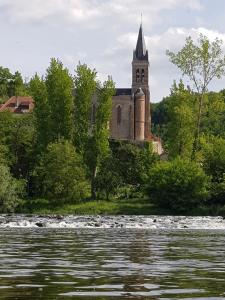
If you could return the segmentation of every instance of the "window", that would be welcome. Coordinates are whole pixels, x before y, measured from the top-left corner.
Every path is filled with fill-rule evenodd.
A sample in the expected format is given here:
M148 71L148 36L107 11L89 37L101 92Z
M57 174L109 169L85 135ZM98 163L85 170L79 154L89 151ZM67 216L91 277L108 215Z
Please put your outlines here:
M136 71L136 82L140 82L140 72L138 68Z
M117 125L120 125L121 124L121 120L122 110L120 104L117 108Z
M142 69L141 74L141 81L143 84L145 75L144 69Z

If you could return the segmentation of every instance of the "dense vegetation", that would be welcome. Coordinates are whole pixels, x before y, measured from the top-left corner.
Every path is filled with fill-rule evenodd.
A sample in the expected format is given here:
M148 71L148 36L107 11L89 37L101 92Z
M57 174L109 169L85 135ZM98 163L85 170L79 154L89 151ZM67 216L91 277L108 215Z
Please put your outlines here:
M133 213L137 214L160 213L187 214L225 214L225 91L217 92L208 92L207 87L211 80L222 77L225 72L225 60L221 51L221 43L217 39L211 44L206 37L201 36L197 45L189 37L184 47L177 53L168 52L170 59L193 83L194 88L186 87L182 80L172 85L170 95L158 103L151 105L152 123L152 132L162 138L166 155L162 159L153 152L151 141L141 144L108 140L112 98L115 88L111 78L102 84L97 78L97 72L84 64L78 65L72 76L59 60L52 59L45 76L41 78L36 74L26 85L19 73L11 74L8 69L0 68L0 98L2 102L12 95L32 95L35 101L35 108L33 114L15 115L8 112L0 112L0 212L21 212L114 213Z

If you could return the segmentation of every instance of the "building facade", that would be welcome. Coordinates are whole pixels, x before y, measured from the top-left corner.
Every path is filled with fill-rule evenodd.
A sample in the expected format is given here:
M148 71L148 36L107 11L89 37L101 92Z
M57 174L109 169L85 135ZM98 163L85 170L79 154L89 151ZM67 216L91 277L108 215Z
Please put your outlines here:
M139 31L136 48L133 52L132 71L132 83L131 88L120 88L116 89L116 94L113 98L112 116L110 124L110 135L111 139L120 140L128 140L141 142L142 141L151 140L151 130L150 107L149 71L149 67L148 50L147 51L143 31L141 24Z

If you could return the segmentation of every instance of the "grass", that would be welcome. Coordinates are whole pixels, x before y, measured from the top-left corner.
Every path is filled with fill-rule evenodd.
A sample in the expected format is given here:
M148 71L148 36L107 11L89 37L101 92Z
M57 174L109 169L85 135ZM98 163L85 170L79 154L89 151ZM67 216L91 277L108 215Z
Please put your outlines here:
M80 215L144 215L155 214L156 212L153 206L148 199L126 199L122 200L118 199L107 201L104 200L83 202L76 204L66 204L59 206L53 206L49 204L46 200L39 199L37 200L31 200L29 209L25 208L22 212L26 212L37 214L60 214L65 215L69 214Z

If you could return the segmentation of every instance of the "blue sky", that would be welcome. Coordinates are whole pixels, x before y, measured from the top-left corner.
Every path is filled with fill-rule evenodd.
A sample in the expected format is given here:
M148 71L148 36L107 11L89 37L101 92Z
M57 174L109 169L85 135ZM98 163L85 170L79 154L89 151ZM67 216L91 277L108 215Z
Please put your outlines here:
M131 68L132 52L135 47L140 21L140 14L143 13L143 24L150 60L150 74L151 102L158 102L165 96L169 94L170 88L174 79L178 80L181 76L179 71L168 60L165 54L166 49L179 50L184 43L186 36L191 35L195 40L200 33L206 34L211 41L217 37L225 41L225 0L219 0L79 0L0 0L0 65L8 67L13 71L18 70L22 73L24 78L30 78L36 71L42 76L48 66L51 57L59 58L72 73L79 61L87 63L91 67L96 69L101 80L106 79L108 74L112 75L117 87L131 87ZM225 88L225 79L213 82L209 89L216 90Z

